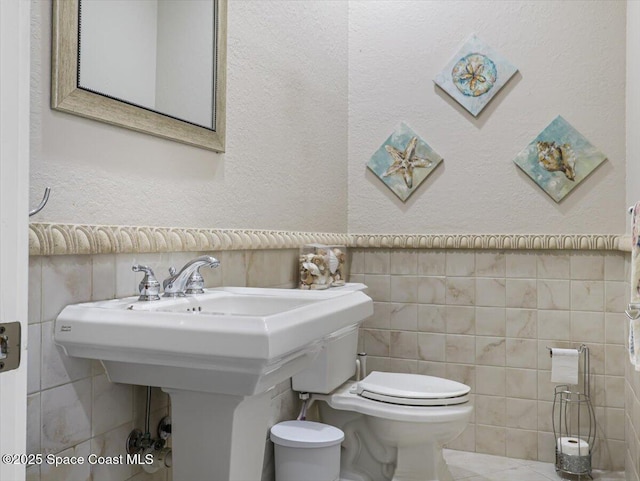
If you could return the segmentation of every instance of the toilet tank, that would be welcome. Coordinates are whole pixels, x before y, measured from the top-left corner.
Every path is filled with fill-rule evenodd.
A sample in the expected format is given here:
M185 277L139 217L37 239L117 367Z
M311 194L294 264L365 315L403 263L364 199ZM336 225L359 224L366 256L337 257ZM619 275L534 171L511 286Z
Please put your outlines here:
M292 377L292 387L294 391L327 394L342 384L354 375L356 368L358 329L358 324L341 329L329 336L318 355L309 367Z

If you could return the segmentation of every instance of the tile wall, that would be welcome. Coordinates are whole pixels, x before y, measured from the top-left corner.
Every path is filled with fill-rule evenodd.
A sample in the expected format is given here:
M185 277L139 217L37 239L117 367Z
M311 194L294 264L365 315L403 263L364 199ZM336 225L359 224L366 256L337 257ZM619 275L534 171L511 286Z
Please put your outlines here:
M52 341L53 321L64 306L73 303L134 295L142 275L131 271L132 263L151 265L161 282L170 265L179 267L200 253L171 253L167 254L123 254L115 255L31 257L29 270L28 425L28 453L58 454L65 456L87 456L91 453L110 456L124 453L125 440L132 428L143 428L146 391L144 387L109 383L100 363L67 357ZM285 250L230 251L211 253L221 261L220 269L201 269L208 287L224 285L271 287L293 287L297 279L297 249ZM166 470L150 476L134 466L67 466L55 468L50 466L28 468L28 481L126 481L164 481L172 477ZM297 416L298 400L286 382L274 389L271 424ZM155 387L153 391L151 425L153 430L161 418L168 413L168 396ZM266 441L264 480L273 480L272 444Z
M567 251L405 250L364 249L352 251L350 280L367 284L375 305L375 315L363 324L359 346L370 355L368 369L429 374L461 381L471 386L475 408L473 423L450 447L470 451L552 462L554 458L554 438L551 425L553 388L550 378L551 365L547 347L573 347L585 342L591 350L591 387L598 425L594 459L595 468L624 470L625 456L625 339L628 256L620 252ZM640 420L639 388L635 392L636 420Z

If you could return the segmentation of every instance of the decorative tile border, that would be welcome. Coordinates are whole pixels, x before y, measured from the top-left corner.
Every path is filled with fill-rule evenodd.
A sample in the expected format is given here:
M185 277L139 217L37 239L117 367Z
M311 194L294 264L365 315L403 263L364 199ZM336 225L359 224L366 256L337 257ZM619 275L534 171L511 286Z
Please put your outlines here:
M352 234L230 229L167 228L161 227L87 225L69 224L31 223L29 231L29 252L31 256L46 255L63 255L127 253L193 252L223 250L279 249L300 247L305 244L320 243L362 248L467 249L533 250L545 249L598 250L618 250L629 251L630 241L626 236L573 234L568 235L504 234L495 235L491 234L474 235L452 234L421 235L415 234Z
M271 249L295 248L305 244L316 243L340 245L349 245L351 237L345 234L233 229L211 229L89 225L36 223L31 223L29 233L29 255L68 255L87 254L184 252L226 250Z
M483 234L479 235L469 234L457 234L411 235L401 234L395 235L373 234L351 234L351 246L362 248L402 248L425 249L488 249L511 250L556 250L560 249L579 250L626 250L619 241L624 237L616 235L597 235L581 234L559 235L529 234Z

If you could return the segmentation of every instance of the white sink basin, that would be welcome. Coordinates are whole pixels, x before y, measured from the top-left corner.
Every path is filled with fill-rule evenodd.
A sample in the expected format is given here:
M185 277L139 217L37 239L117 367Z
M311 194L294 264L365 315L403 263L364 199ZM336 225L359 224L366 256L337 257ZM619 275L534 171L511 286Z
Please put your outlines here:
M265 391L303 369L322 346L323 339L339 330L356 328L361 321L372 314L372 301L354 285L320 291L226 287L209 290L203 295L142 302L135 297L67 306L56 319L54 339L70 356L101 360L111 380L117 382L229 394L250 395Z
M197 296L141 302L135 297L66 306L55 321L54 340L70 356L101 360L111 381L115 382L162 387L171 397L173 468L173 480L242 481L261 479L264 443L271 412L271 387L304 370L331 337L357 329L359 324L373 313L372 300L361 291L366 287L361 284L349 284L344 287L319 291L246 288L217 288Z

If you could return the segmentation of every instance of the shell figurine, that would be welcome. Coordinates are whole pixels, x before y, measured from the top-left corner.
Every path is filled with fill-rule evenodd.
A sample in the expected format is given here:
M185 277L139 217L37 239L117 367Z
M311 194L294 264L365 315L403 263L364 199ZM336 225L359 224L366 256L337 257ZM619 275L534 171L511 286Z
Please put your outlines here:
M344 267L346 259L346 254L341 250L337 248L334 248L329 251L330 253L330 264L331 272L333 277L332 286L342 286L345 284Z
M327 289L331 284L331 276L329 266L326 259L326 255L310 253L301 255L299 260L300 264L300 277L299 288L309 290L318 290Z
M575 166L576 160L574 152L569 144L565 144L559 145L554 142L546 142L540 141L535 145L537 146L538 160L541 166L546 170L550 172L563 172L567 179L571 181L575 181Z

